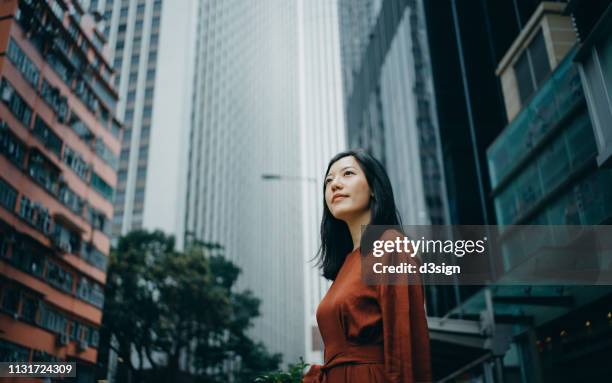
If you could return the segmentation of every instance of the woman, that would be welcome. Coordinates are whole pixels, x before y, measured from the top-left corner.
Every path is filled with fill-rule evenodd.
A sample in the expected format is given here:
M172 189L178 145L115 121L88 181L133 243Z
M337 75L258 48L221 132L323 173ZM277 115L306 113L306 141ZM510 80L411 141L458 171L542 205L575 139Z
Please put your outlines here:
M321 226L321 247L319 251L319 261L324 277L334 281L317 309L317 320L324 344L324 365L314 365L304 378L303 383L322 383L390 382L394 383L431 382L429 341L424 304L423 287L419 284L392 284L366 285L361 278L360 244L363 225L401 225L389 179L382 165L362 149L340 152L329 163L324 183L324 211ZM382 235L390 236L389 230Z

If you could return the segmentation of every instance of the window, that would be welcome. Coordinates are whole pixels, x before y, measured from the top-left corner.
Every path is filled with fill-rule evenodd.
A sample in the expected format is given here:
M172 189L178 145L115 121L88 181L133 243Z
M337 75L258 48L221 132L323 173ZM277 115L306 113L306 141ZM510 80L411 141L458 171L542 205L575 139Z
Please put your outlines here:
M40 325L45 328L51 331L62 334L66 334L66 329L67 321L65 317L56 311L46 306L41 304L40 309Z
M147 145L143 145L145 146L141 146L139 152L139 160L144 161L146 161L148 157L149 146Z
M2 339L0 339L0 362L28 361L29 355L29 350L23 347L9 342Z
M47 270L45 279L52 285L69 293L72 293L73 276L72 274L53 262L47 262Z
M79 283L79 287L77 291L77 295L84 300L91 303L97 307L103 307L104 300L104 296L102 287L98 283L91 281L85 277L81 277Z
M91 243L84 243L81 250L81 256L86 262L102 271L106 272L107 264L107 257ZM110 228L105 228L105 233L108 235L107 231L110 231ZM104 225L106 225L106 220Z
M45 264L45 259L40 253L40 251L34 248L30 243L24 241L20 241L15 245L13 247L14 251L10 261L12 265L27 273L42 278Z
M29 156L28 167L28 173L35 181L49 192L56 196L59 176L59 170L45 157L37 150L33 150Z
M124 162L129 160L129 153L130 153L129 149L125 149L121 151L120 160L120 161Z
M107 164L115 170L118 168L118 159L116 155L112 152L100 137L96 138L95 148L96 154Z
M77 215L81 215L83 211L84 203L83 199L82 199L71 189L65 184L62 184L59 188L57 196L60 201L72 211Z
M122 170L119 171L117 176L118 182L126 182L127 178L127 170L122 169Z
M137 168L137 180L141 181L146 179L147 169L146 165L142 165Z
M46 208L39 203L31 201L30 199L22 195L20 200L18 214L24 220L29 224L46 235L49 235L52 222L52 220L47 208Z
M154 34L152 34L150 40L150 45L155 45L157 44L159 39L159 35L156 33Z
M10 211L14 211L15 206L17 198L17 191L11 186L2 179L0 177L0 205L6 209Z
M21 96L19 96L14 87L8 82L3 78L0 86L1 90L0 92L2 100L8 107L11 111L14 116L25 126L29 128L32 116L32 110L26 103Z
M515 77L516 77L521 103L524 104L541 84L548 75L551 69L542 30L540 29L529 45L520 56L514 66Z
M22 168L23 166L25 154L25 145L18 140L10 131L7 126L4 122L0 122L0 153L4 155L19 168Z
M39 70L12 38L10 38L9 43L7 54L8 58L17 68L28 82L35 88L37 88L38 83L40 76Z
M19 302L19 292L14 288L5 286L2 290L2 309L11 313L17 314L18 310Z
M41 93L42 97L49 106L53 109L57 116L59 122L64 123L67 119L69 110L66 96L61 95L59 88L56 87L47 82L44 78L42 82Z
M26 295L22 295L22 300L21 317L25 320L31 323L35 323L36 319L37 309L38 311L38 301L34 298L30 297Z
M35 120L33 131L34 134L44 146L51 150L59 159L61 156L62 144L61 140L38 115Z
M92 188L98 192L102 196L106 199L112 202L114 193L113 188L98 175L94 172L92 172L91 180L91 184Z
M67 164L83 181L88 181L89 177L89 173L90 167L83 159L81 155L71 148L65 145L64 149L63 162Z

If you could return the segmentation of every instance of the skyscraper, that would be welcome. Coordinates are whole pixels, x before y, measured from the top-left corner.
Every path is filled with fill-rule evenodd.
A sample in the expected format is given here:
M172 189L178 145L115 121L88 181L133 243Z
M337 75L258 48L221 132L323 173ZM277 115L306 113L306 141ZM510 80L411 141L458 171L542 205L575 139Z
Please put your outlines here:
M185 226L186 240L195 239L218 243L224 247L224 254L243 270L237 287L250 289L263 301L252 334L256 339L264 341L270 351L283 353L286 361L297 361L304 349L303 263L302 201L303 185L292 177L301 175L297 11L295 3L278 0L254 1L231 0L227 1L202 1L198 4L193 98L194 102L191 124L187 184ZM274 182L266 182L262 175L270 173L278 175L280 179Z
M167 2L160 0L99 0L90 2L90 8L103 16L100 22L110 43L113 66L117 72L116 83L120 98L117 115L125 121L126 129L123 137L119 165L117 190L112 234L116 237L133 229L160 229L177 237L177 246L182 247L184 197L186 146L191 104L191 87L193 60L193 38L195 22L195 1Z
M0 360L4 362L77 361L80 381L92 381L97 359L108 255L110 247L110 225L119 149L120 125L114 115L117 97L113 84L113 72L103 34L95 26L94 17L80 1L41 1L11 0L0 4L0 209Z
M315 266L314 256L317 252L320 241L319 229L323 210L323 181L327 163L334 155L346 148L346 137L344 125L344 119L337 2L325 0L304 0L299 2L298 16L300 64L300 95L301 139L302 187L304 200L303 209L304 251L304 271L305 343L306 347L304 356L307 363L321 363L323 358L321 340L315 316L318 305L330 283L322 278L321 273Z
M429 67L427 38L421 1L382 1L360 2L358 7L350 1L340 1L342 58L344 78L346 119L349 147L365 147L386 166L393 186L399 210L405 224L440 224L448 221L448 209L443 195L445 186L444 174L441 168L441 154L433 92L433 85Z

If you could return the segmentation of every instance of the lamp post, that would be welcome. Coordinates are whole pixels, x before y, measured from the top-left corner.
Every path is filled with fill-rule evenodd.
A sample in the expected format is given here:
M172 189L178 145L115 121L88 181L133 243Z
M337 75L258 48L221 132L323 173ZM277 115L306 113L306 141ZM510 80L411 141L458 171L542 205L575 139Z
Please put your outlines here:
M315 177L305 177L299 176L285 175L277 174L265 173L261 175L262 179L267 181L276 180L302 181L311 182L316 183L317 181Z

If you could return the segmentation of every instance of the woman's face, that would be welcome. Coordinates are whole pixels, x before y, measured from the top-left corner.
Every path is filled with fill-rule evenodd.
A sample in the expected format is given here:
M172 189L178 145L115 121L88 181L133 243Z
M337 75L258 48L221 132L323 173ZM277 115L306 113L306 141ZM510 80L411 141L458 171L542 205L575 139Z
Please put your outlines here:
M352 156L346 156L333 163L325 179L325 200L328 208L335 218L346 222L359 217L370 210L369 206L371 195L371 191L364 173L356 159Z

